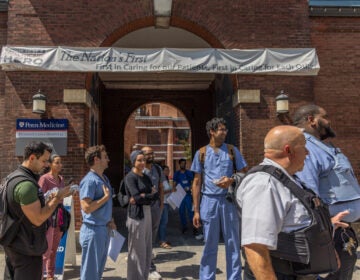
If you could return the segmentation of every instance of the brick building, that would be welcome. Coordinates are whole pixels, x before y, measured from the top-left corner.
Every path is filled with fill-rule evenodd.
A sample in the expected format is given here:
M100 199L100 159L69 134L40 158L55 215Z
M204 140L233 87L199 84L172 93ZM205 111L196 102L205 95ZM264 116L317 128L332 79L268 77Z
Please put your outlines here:
M108 148L112 161L107 172L114 185L118 185L123 173L124 159L124 130L129 117L139 107L149 103L165 102L179 109L189 122L191 129L191 143L193 152L208 141L204 128L207 120L216 115L224 117L230 122L229 140L238 146L251 166L261 161L263 138L268 129L280 123L275 110L275 98L282 89L290 96L290 113L302 104L314 102L326 109L338 134L335 141L349 157L357 174L360 166L360 147L356 145L360 130L359 110L360 46L360 22L358 1L298 1L222 0L166 1L169 10L158 6L158 0L110 1L80 1L0 0L0 46L60 46L83 47L160 48L164 47L181 48L257 49L266 48L315 48L322 68L317 76L281 76L271 75L164 73L115 73L43 71L0 71L0 115L1 151L0 174L2 178L23 160L15 155L16 118L68 119L69 123L67 134L67 154L64 158L64 175L80 179L87 170L83 160L84 150L90 145L103 142ZM32 114L32 96L40 89L47 95L47 109L44 115ZM232 102L233 95L255 93L261 98L255 102Z
M174 107L164 103L149 103L140 107L130 115L125 127L124 140L124 152L125 162L128 167L130 166L129 159L130 152L133 148L140 149L145 146L151 146L154 152L154 160L162 166L166 165L170 167L170 177L179 167L178 160L182 158L188 159L191 163L191 133L190 126L186 118L181 111Z

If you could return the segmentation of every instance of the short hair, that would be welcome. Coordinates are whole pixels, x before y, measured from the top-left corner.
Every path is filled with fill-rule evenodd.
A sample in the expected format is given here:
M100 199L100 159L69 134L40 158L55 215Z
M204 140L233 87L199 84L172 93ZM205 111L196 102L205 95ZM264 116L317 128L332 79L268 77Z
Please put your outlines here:
M57 154L52 154L50 157L50 161L49 159L50 163L54 163L53 162L55 159L56 158L61 156Z
M226 126L226 122L225 119L221 118L214 117L209 121L206 124L206 129L208 137L211 138L210 130L214 130L215 131L217 130L219 125L221 124L225 126Z
M182 162L186 162L186 159L182 158L180 159L179 159L178 163L180 164Z
M104 145L95 145L97 146L92 146L87 149L85 153L85 160L87 165L91 167L92 166L94 165L94 158L96 157L101 158L101 153L105 151L106 151L106 149Z
M300 126L306 122L307 122L308 115L309 116L314 116L320 113L320 109L322 108L314 104L309 104L307 105L301 106L301 107L297 109L293 116L293 124L296 126Z
M24 151L24 157L23 155L24 160L28 160L31 155L34 154L38 160L39 156L40 157L47 151L50 153L52 153L52 149L49 145L39 141L33 141L26 145Z

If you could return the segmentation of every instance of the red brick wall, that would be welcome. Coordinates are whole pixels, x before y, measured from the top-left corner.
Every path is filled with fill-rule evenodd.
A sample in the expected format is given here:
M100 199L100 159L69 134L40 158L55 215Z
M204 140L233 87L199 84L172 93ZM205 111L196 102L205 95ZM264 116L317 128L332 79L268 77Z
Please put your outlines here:
M82 104L63 104L63 88L83 88L85 75L75 73L61 74L48 72L44 73L24 72L10 72L6 74L5 91L3 98L5 106L2 107L2 119L0 127L5 131L2 137L2 145L0 150L1 156L4 160L0 161L1 178L17 167L22 161L22 157L15 157L15 141L16 119L20 117L23 118L39 118L40 116L32 113L32 97L37 91L40 88L47 97L47 113L41 117L48 118L65 118L69 120L68 139L68 156L63 156L64 169L63 172L65 178L73 177L78 183L87 170L84 164L84 150L87 146L89 142L87 137L89 124L88 108ZM80 210L76 201L77 211Z
M339 145L351 161L356 174L360 177L360 147L357 143L360 136L360 90L359 86L360 76L360 18L315 17L310 19L312 44L316 47L318 54L321 67L319 74L314 81L315 102L324 107L327 111L337 135L333 142Z
M350 158L357 174L359 173L360 155L357 143L359 136L359 91L358 87L360 58L359 18L309 18L307 1L290 0L285 2L278 0L267 1L259 0L234 1L196 0L192 1L174 0L170 25L190 31L206 40L213 48L266 48L274 47L289 48L316 47L322 67L318 77L252 76L238 75L233 79L235 88L261 89L261 102L257 104L241 104L235 108L234 115L238 119L236 139L250 165L258 163L262 157L263 138L267 130L280 122L276 119L274 99L281 89L290 94L290 108L292 112L301 104L315 101L327 110L339 135L336 141ZM111 1L61 1L21 0L10 2L7 20L7 14L0 14L0 44L21 45L63 45L88 47L109 46L122 36L139 28L154 25L152 0L126 1L115 0ZM50 112L55 117L66 117L70 119L69 142L69 157L65 159L65 174L73 172L82 177L87 169L83 163L83 152L89 142L89 109L83 105L62 104L62 92L64 88L83 88L90 85L90 75L74 73L32 73L26 72L6 73L0 72L0 132L2 136L0 171L2 177L22 160L14 157L15 121L17 117L35 117L31 112L31 97L40 88L48 95ZM117 151L123 149L121 130L129 113L144 101L153 101L144 95L130 96L123 92L121 98L127 98L123 104L112 103L119 95L106 92L103 97L105 101L102 111L102 141L110 145L112 162L108 172L114 175L114 181L118 180L123 159ZM210 92L185 94L163 95L163 99L157 101L170 102L182 110L190 121L193 135L193 145L196 149L207 142L203 123L213 116L214 108Z

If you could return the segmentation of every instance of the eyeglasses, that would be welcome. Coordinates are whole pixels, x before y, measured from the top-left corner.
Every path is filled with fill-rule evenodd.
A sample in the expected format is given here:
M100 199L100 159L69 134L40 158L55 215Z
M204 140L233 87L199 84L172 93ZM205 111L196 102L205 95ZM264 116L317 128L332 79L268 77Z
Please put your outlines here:
M219 128L221 129L217 129L217 131L223 132L227 133L228 131L228 129L224 128Z
M144 153L145 156L149 155L153 155L154 153L155 152L150 152L148 153Z

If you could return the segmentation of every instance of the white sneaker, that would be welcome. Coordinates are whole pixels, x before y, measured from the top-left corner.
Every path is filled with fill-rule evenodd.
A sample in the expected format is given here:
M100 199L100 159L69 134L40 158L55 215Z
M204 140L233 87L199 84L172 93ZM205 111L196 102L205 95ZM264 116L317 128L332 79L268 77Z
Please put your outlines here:
M202 235L204 234L197 234L196 236L195 234L195 239L198 240L202 240L204 236Z
M152 271L154 272L150 272L148 278L149 279L162 279L161 275L156 271Z

